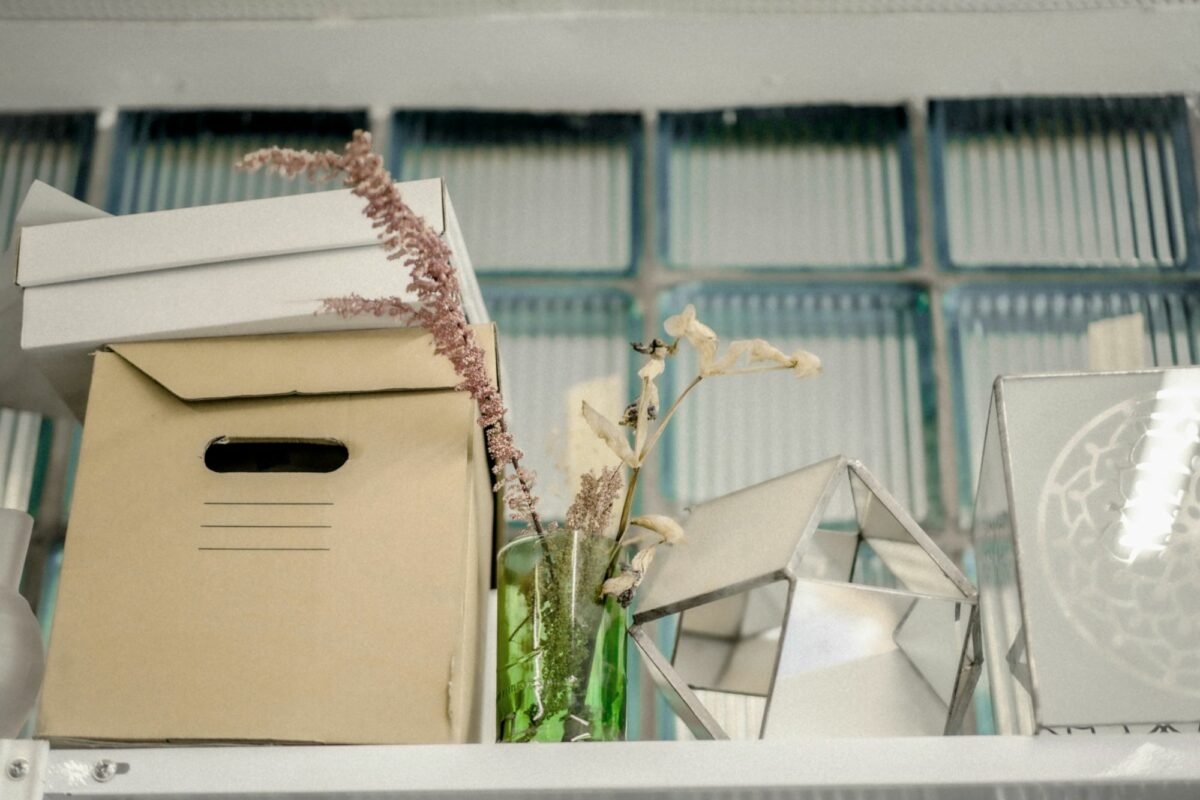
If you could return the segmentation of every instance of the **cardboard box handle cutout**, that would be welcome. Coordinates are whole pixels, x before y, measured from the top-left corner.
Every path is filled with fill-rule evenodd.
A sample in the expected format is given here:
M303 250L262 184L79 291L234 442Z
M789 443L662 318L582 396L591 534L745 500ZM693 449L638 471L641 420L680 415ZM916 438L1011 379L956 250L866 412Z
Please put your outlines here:
M220 473L333 473L347 462L349 455L347 446L340 441L327 439L237 438L223 436L211 440L205 450L204 463L209 470Z

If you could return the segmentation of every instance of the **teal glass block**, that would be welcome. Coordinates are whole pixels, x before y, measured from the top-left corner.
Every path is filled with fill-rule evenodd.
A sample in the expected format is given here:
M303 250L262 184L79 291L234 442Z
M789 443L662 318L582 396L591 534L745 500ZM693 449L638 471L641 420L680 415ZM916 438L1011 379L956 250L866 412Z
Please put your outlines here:
M477 270L482 273L578 273L621 274L633 271L640 249L640 194L644 129L640 116L631 114L566 115L471 112L403 111L395 114L391 165L401 179L444 177Z
M1012 284L991 283L964 286L947 293L944 304L955 407L961 515L964 526L969 522L977 483L992 386L996 376L1082 370L1088 369L1088 323L1131 314L1142 314L1147 340L1146 364L1154 367L1197 364L1198 311L1200 307L1200 290L1189 285L1130 283L1100 285L1048 283Z
M1008 268L1176 269L1196 266L1200 235L1200 217L1186 103L1182 97L1052 98L1039 97L934 101L930 105L930 156L938 257L943 266L965 269Z
M663 261L679 269L714 267L749 268L898 268L917 264L915 200L911 142L905 108L898 106L876 107L823 106L749 109L661 114L658 126L658 250Z
M297 149L342 151L354 130L368 127L365 112L201 111L173 112L161 111L122 112L117 126L107 204L109 210L117 215L290 195L341 188L339 183L313 183L302 177L288 179L263 171L251 173L234 170L233 165L242 155L256 149L275 145Z
M484 284L483 290L489 312L499 331L499 349L504 372L501 377L502 388L510 410L513 433L525 454L525 466L536 471L541 512L545 518L562 520L574 494L578 475L597 465L597 457L607 464L616 460L585 425L580 412L584 399L610 418L618 418L633 394L631 373L637 369L629 342L640 338L640 319L630 295L616 290L530 288Z
M838 454L861 460L918 520L935 523L941 515L936 454L935 396L928 300L923 290L905 285L828 285L790 282L765 284L698 284L680 287L663 296L659 309L664 318L690 303L696 306L698 317L715 330L725 344L734 339L763 337L788 353L801 346L821 357L824 367L821 377L799 380L788 371L761 375L722 376L704 380L688 398L669 429L660 455L663 492L682 507L738 490ZM684 346L669 364L661 396L667 405L699 369L694 349ZM852 520L855 512L848 502L832 509L839 520Z
M93 114L0 114L0 250L7 247L17 212L29 186L36 178L82 199L86 191L94 137L95 119Z

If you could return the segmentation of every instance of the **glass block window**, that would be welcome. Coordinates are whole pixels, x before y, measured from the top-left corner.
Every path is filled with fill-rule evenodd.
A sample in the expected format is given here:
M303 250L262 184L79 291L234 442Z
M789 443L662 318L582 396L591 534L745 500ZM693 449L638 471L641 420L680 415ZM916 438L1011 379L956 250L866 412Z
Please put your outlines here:
M664 296L660 309L666 314L693 302L699 316L725 340L762 336L787 352L801 346L821 356L826 368L820 378L800 381L790 373L705 379L689 397L667 435L661 465L665 492L683 506L731 492L841 453L863 461L919 521L939 515L928 304L924 291L904 286L721 283L682 287ZM668 403L699 369L694 350L685 346L669 367L663 389L663 403ZM847 502L839 518L853 519L853 510Z
M911 148L906 112L902 107L795 107L661 114L658 129L658 242L661 260L679 269L781 267L890 268L916 264L915 221Z
M611 419L619 418L632 393L631 371L635 369L630 342L641 337L632 297L618 290L526 289L485 284L483 290L490 314L498 326L503 367L502 386L512 414L513 432L526 455L525 465L537 472L542 514L549 519L562 519L577 487L578 475L593 467L617 462L584 424L579 411L584 399Z
M445 176L492 315L500 327L505 389L516 435L538 477L546 517L563 517L579 473L613 458L577 414L583 399L615 418L632 396L639 361L628 346L690 302L725 341L762 335L785 348L804 346L824 358L825 375L805 382L786 374L712 379L698 387L642 475L640 501L647 511L669 513L840 453L862 460L950 553L970 561L969 524L990 385L996 374L1086 368L1087 322L1140 312L1146 327L1149 362L1195 364L1200 226L1193 147L1197 121L1183 97L912 99L907 105L783 107L591 114L394 110L390 141L377 141L397 179ZM320 190L329 187L231 170L243 152L270 144L311 149L338 148L368 119L362 111L122 111L118 116L106 186L99 187L109 211L128 213ZM86 184L94 123L90 115L0 115L0 234L7 238L16 204L34 174L80 195ZM0 500L36 498L46 422L0 410ZM669 400L698 367L687 348L662 378L663 398ZM632 701L630 729L671 735L668 712L653 720ZM42 606L52 608L56 562L50 558ZM916 214L924 191L932 199L932 214ZM948 437L939 439L937 421L953 416ZM950 389L935 391L935 373ZM833 512L849 521L849 506Z
M93 114L0 114L0 249L7 248L16 214L29 186L36 178L82 199L86 190L94 135L95 118Z
M1146 328L1147 363L1160 366L1197 364L1197 336L1200 332L1200 287L1159 284L1119 284L1102 286L1070 284L986 284L963 286L946 295L945 312L949 333L951 372L954 378L961 503L964 520L969 519L976 485L992 384L997 375L1084 370L1088 368L1088 324L1098 320L1141 313Z
M1168 269L1194 265L1199 244L1195 180L1184 98L1015 98L935 101L930 106L931 171L936 210L939 257L943 265L964 268L1017 267Z
M117 128L107 203L109 212L125 214L279 196L341 188L337 186L310 182L302 178L288 179L262 171L252 174L233 170L232 165L246 152L272 145L311 150L333 149L340 152L355 129L368 127L365 112L200 111L196 112L136 111L121 114Z
M639 249L639 202L643 130L640 115L548 115L475 112L402 112L395 115L391 169L402 178L445 177L474 263L481 272L565 272L622 273L632 271Z

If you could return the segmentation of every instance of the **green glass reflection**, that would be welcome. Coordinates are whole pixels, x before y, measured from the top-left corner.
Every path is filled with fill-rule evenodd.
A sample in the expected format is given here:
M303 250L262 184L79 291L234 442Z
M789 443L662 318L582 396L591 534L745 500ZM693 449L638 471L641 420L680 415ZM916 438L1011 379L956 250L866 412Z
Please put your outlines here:
M625 611L612 597L601 601L600 590L614 551L611 539L561 530L543 537L525 536L505 547L498 556L497 740L503 742L611 741L625 738L627 676Z

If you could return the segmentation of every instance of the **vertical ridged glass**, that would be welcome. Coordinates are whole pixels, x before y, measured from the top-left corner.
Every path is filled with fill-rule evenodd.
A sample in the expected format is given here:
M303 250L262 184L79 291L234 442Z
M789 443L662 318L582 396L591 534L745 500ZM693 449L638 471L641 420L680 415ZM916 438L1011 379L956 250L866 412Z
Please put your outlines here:
M660 299L660 315L667 316L692 303L700 318L727 340L761 336L788 352L801 347L821 356L825 368L819 380L799 381L784 372L703 382L678 413L660 446L662 485L669 498L683 508L727 494L839 453L853 454L868 464L916 519L929 523L941 514L935 446L934 399L927 295L919 288L897 285L774 282L769 284L745 283L695 284L676 288ZM669 362L663 384L663 397L672 397L700 369L694 350L685 347ZM831 519L852 520L854 508L841 501L831 509Z
M0 250L7 247L17 212L31 183L35 180L40 180L82 199L86 192L96 118L91 114L0 114Z
M1012 97L933 101L929 118L931 188L934 200L938 259L943 266L959 269L1018 268L1043 269L1176 269L1194 266L1200 228L1195 211L1196 189L1185 99L1177 97Z
M504 371L501 382L512 412L512 428L526 454L525 465L539 474L540 511L545 518L562 520L578 486L578 476L595 467L593 443L597 442L578 411L584 400L611 419L620 416L633 394L630 380L634 369L629 341L640 338L640 319L631 296L616 290L568 287L499 286L484 281L483 290L489 313L499 327Z
M445 178L478 272L514 274L587 273L611 275L633 272L640 250L640 204L643 128L639 114L598 114L576 115L465 111L399 111L394 118L391 168L400 180L435 177Z
M1186 366L1197 362L1196 342L1200 332L1200 294L1187 284L1117 283L1103 285L1045 282L1036 284L988 283L958 287L947 294L944 301L956 413L961 519L963 525L969 524L972 496L978 482L982 445L992 385L996 376L1082 370L1088 369L1088 324L1121 316L1141 315L1144 324L1147 366Z
M675 269L719 268L892 269L917 264L916 225L912 150L905 108L898 106L801 106L660 114L657 133L657 166L658 252L663 261Z
M333 190L337 185L283 177L264 170L253 173L233 169L231 165L246 152L275 145L297 149L340 151L355 129L368 127L365 112L225 111L144 111L122 112L117 125L107 203L109 211L118 214L136 213Z
M612 539L562 529L544 536L526 535L510 543L498 553L497 716L497 742L549 742L618 741L624 738L626 714L626 611L612 597L601 599L600 591L615 549Z

